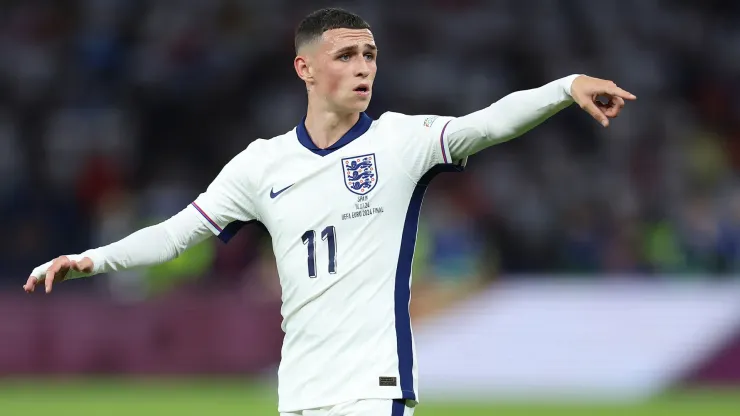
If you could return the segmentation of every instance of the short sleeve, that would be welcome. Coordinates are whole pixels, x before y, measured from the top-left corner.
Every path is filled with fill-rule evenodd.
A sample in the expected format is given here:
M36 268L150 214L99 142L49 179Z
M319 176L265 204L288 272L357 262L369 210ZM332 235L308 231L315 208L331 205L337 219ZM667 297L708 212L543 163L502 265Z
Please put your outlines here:
M394 113L386 113L389 117L389 126L394 132L394 145L397 146L400 162L406 169L412 179L418 182L428 173L434 171L463 171L468 158L453 160L447 143L446 132L447 125L454 117L427 115L405 115Z
M228 242L242 226L248 223L260 220L254 197L255 186L252 185L256 179L253 174L256 170L252 161L251 150L248 148L232 159L221 171L208 187L206 191L200 194L191 205L200 215L201 221L217 236L224 242Z

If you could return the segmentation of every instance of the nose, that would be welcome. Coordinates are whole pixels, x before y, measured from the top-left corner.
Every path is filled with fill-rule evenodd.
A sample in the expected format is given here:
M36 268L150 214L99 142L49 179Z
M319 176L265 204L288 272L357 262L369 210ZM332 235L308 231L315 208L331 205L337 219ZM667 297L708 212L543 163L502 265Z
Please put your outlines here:
M365 78L369 76L371 71L369 64L364 59L356 66L355 70L356 76L360 77Z

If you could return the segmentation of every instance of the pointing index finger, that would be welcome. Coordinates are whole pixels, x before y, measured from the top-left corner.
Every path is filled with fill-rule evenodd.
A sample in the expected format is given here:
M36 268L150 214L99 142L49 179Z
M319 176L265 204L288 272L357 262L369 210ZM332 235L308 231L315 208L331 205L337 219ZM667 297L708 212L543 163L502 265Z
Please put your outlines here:
M607 93L613 96L621 97L621 98L629 100L634 100L638 98L633 94L615 85L614 86L607 88Z

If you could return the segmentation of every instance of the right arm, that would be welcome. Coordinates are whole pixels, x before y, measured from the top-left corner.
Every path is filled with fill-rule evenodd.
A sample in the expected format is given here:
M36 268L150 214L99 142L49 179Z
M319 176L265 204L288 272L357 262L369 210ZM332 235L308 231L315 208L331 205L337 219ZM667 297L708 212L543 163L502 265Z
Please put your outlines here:
M253 178L249 171L254 171L254 157L250 156L254 151L251 144L248 149L239 154L226 165L204 193L185 209L162 223L142 229L115 243L75 255L63 256L34 268L23 289L31 293L36 285L45 282L46 292L50 292L53 282L138 267L150 266L166 262L175 258L189 248L205 240L209 235L214 234L225 242L229 240L242 224L260 220L253 199Z
M177 257L189 248L205 240L212 234L199 218L200 214L191 205L166 221L137 231L121 240L106 246L86 251L80 254L63 256L37 267L33 270L24 288L27 292L31 292L36 285L46 282L46 291L49 292L54 281L84 277L139 267L151 266L169 261Z

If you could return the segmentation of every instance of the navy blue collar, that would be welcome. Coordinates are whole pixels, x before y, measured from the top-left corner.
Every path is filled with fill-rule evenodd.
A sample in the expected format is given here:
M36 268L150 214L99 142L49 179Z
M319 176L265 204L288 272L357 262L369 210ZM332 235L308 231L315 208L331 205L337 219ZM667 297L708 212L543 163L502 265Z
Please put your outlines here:
M365 133L370 127L373 121L366 113L362 112L356 124L339 139L336 143L325 149L318 148L312 140L305 126L305 116L297 127L296 130L298 141L306 148L315 154L321 156L327 155L337 150L350 143Z

